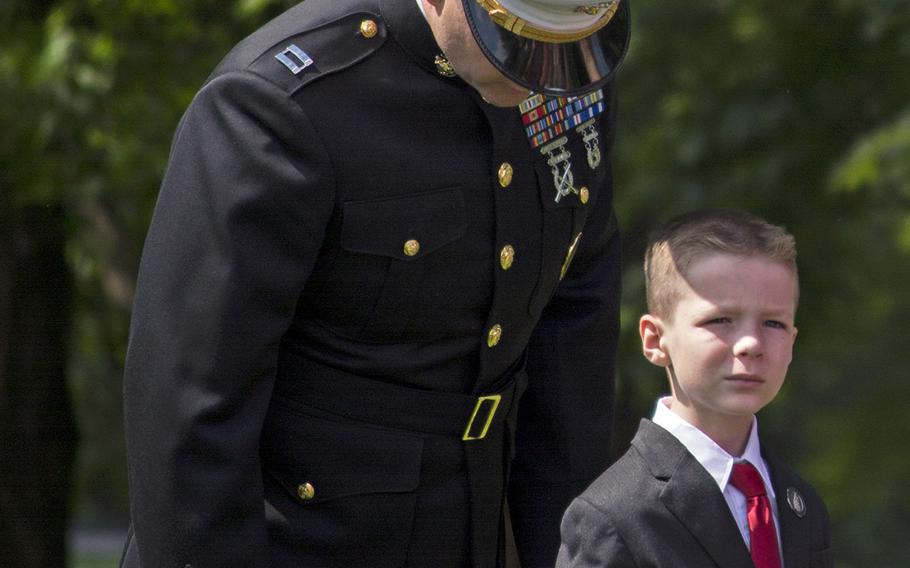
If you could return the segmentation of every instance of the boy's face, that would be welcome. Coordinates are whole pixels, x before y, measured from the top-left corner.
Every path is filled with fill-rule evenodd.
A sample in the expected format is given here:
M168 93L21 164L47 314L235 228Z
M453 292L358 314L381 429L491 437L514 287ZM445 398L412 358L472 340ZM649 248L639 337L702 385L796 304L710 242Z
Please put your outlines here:
M782 263L760 256L741 257L718 252L699 259L690 266L686 278L677 274L674 285L679 287L679 299L669 320L647 315L642 318L640 327L645 355L652 363L668 368L673 396L672 410L707 433L751 424L751 416L772 400L782 386L792 355L792 348L797 331L794 325L797 279L794 271Z

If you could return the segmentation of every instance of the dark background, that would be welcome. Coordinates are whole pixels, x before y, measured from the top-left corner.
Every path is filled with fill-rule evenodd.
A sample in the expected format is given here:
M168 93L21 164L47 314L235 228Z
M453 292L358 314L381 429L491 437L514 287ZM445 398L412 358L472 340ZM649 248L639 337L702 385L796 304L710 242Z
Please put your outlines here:
M639 420L666 389L662 373L641 358L635 324L644 304L640 258L647 233L665 219L689 209L712 206L741 206L789 228L797 237L802 290L795 358L781 396L761 417L763 439L818 487L828 504L834 521L836 559L840 567L899 567L910 559L910 489L909 417L910 380L902 358L910 353L908 282L910 278L910 0L635 0L632 48L620 76L620 124L616 150L616 203L625 239L624 301L615 452L623 450ZM85 544L93 534L112 534L116 545L127 518L127 492L122 432L121 377L132 293L139 254L177 120L206 76L231 45L294 2L273 0L3 0L0 7L0 552L3 566L112 566L111 554Z

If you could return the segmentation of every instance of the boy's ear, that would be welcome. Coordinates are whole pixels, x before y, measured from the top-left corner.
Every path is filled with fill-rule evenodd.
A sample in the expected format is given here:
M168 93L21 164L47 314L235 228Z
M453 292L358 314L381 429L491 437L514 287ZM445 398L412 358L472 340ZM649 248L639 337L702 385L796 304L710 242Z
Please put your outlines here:
M643 354L648 361L657 366L666 367L670 365L670 360L668 355L662 345L661 339L663 334L663 323L660 318L649 314L645 314L640 318L639 327L639 331L642 343Z

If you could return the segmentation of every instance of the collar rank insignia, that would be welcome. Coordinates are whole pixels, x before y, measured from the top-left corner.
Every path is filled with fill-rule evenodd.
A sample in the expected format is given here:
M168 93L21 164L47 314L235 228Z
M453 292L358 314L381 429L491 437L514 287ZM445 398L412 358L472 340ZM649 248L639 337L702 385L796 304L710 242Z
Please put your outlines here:
M282 51L275 55L275 58L291 71L294 75L298 75L302 71L314 63L313 59L305 52L295 44L290 44Z

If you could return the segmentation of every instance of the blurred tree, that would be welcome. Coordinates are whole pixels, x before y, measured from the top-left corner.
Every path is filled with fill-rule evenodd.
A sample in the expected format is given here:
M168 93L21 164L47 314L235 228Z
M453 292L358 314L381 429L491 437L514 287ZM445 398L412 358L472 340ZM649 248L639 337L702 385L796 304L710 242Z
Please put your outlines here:
M112 513L124 515L127 497L121 421L120 383L134 276L143 239L177 119L206 75L235 41L293 2L243 0L227 4L215 1L7 0L0 5L0 33L5 37L0 53L0 197L0 497L0 566L65 566L65 530L72 478L69 474L76 445L64 366L66 354L70 352L68 372L83 440L79 450L77 505L84 519L103 521ZM75 276L75 302L71 304L71 274ZM68 325L74 315L75 329L70 334Z
M15 219L2 225L0 232L0 265L4 270L0 318L0 399L0 498L0 565L19 568L46 568L66 565L66 535L76 444L76 425L65 379L71 316L72 287L70 273L63 256L65 239L60 208L32 207L19 208Z
M48 12L48 3L36 2L28 6L7 4L0 11L0 34L12 38L0 53L0 100L5 101L0 113L3 135L0 145L0 511L0 565L18 568L64 567L67 559L66 534L76 446L76 426L65 376L72 311L72 277L64 255L66 241L65 218L58 198L47 194L39 206L34 198L54 179L34 152L48 142L50 125L41 121L43 97L33 97L30 88L40 81L43 70L37 68L33 54L43 50L39 25Z

